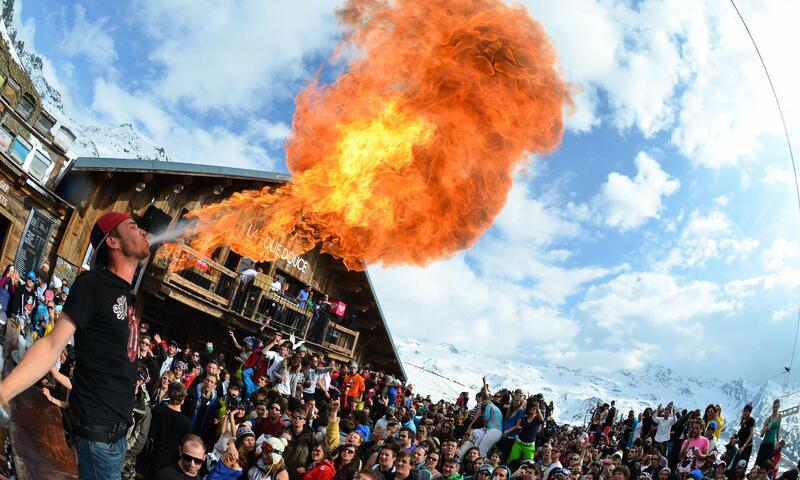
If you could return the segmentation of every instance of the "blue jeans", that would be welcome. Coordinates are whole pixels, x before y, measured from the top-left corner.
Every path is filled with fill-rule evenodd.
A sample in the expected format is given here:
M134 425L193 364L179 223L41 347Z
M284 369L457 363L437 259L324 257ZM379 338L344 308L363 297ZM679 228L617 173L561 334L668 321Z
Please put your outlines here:
M113 443L90 441L76 435L75 440L75 446L77 453L79 480L120 480L127 444L125 435Z

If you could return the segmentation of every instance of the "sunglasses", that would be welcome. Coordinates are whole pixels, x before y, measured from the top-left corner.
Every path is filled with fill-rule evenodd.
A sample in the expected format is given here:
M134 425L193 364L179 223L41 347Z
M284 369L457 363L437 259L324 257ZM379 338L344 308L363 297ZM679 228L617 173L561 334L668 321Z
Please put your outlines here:
M293 416L292 418L295 420L304 420L307 418L303 416Z
M274 450L274 449L269 443L265 442L262 445L262 453L266 452L267 453L275 453L279 455L283 455L281 451Z
M204 459L191 456L187 454L183 453L182 455L181 453L181 458L184 462L198 465L202 465L204 461Z

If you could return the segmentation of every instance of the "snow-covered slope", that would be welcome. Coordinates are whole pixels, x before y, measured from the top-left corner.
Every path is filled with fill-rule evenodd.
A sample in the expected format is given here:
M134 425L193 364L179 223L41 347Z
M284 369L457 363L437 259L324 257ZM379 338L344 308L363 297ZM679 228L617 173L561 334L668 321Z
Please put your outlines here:
M668 368L653 366L638 372L620 371L602 375L552 364L537 365L479 357L448 344L428 343L404 337L397 342L397 348L411 383L415 385L415 392L430 396L435 400L443 398L453 402L461 391L473 393L479 390L482 376L486 376L491 389L508 388L521 388L531 394L542 392L548 400L554 400L555 416L559 421L582 425L598 402L616 400L618 408L625 413L630 409L640 412L647 406L653 407L673 401L678 408L704 410L708 404L721 404L727 423L723 436L726 442L731 432L736 430L742 407L752 401L758 428L770 412L774 398L782 398L782 410L800 404L800 393L794 395L790 393L800 390L800 385L791 385L785 390L781 384L769 381L757 386L739 379L727 381L712 378L685 377ZM783 420L783 435L789 445L784 456L784 464L795 464L800 456L800 417L793 415Z
M14 58L28 73L34 86L41 97L45 109L55 117L57 121L71 130L78 137L69 152L71 156L97 156L162 160L170 160L164 149L149 142L128 123L117 126L83 125L74 120L65 109L62 93L47 80L47 67L44 59L29 48L21 38L15 20L14 10L15 0L0 0L0 8L3 20L0 24L0 37L12 46L11 50Z

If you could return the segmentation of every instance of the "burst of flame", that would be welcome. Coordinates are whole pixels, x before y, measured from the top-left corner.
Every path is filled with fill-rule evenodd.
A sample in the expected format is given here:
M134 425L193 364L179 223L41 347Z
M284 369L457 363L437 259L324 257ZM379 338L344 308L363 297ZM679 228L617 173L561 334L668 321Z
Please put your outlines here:
M501 0L351 0L338 14L346 33L335 59L350 55L347 70L330 86L314 81L297 95L292 134L287 144L287 165L294 178L282 188L242 192L189 214L197 220L190 245L204 253L226 244L239 253L257 261L274 259L281 253L269 248L277 242L300 254L320 244L322 251L342 259L349 269L363 269L367 263L400 264L424 264L471 246L490 225L504 204L516 167L532 153L551 153L560 143L563 131L562 108L571 104L568 88L558 75L555 52L540 25L520 6L507 5Z

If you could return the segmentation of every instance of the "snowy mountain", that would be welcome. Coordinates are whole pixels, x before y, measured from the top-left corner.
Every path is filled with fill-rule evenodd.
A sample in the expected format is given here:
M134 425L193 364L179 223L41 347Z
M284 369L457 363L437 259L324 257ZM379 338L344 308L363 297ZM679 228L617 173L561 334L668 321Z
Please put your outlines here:
M630 408L638 413L648 406L653 407L673 401L678 409L705 409L708 404L721 404L726 422L723 438L726 443L731 433L737 430L741 411L746 402L753 402L753 413L759 430L764 419L770 414L772 401L776 398L781 398L781 410L800 405L800 385L790 384L785 390L782 384L771 381L756 385L740 380L725 381L714 378L685 377L668 368L653 365L639 372L621 371L602 374L550 364L538 365L479 357L448 344L428 343L414 339L401 338L396 343L400 357L416 393L430 395L434 401L443 398L453 402L460 392L467 391L473 396L481 387L481 377L485 375L491 390L521 388L530 394L543 393L546 399L554 401L556 419L564 423L584 424L599 401L606 402L616 400L618 409L626 414ZM783 463L787 466L796 464L800 456L800 415L785 416L782 425L782 436L787 442Z
M14 58L28 73L34 86L39 94L46 110L54 116L59 123L64 125L76 135L77 139L68 153L73 157L94 156L159 160L170 160L164 149L149 142L128 123L113 127L94 125L83 125L74 120L66 111L61 92L48 79L46 61L28 47L19 32L16 22L15 9L15 0L0 0L0 10L3 20L0 24L0 35L11 48Z

